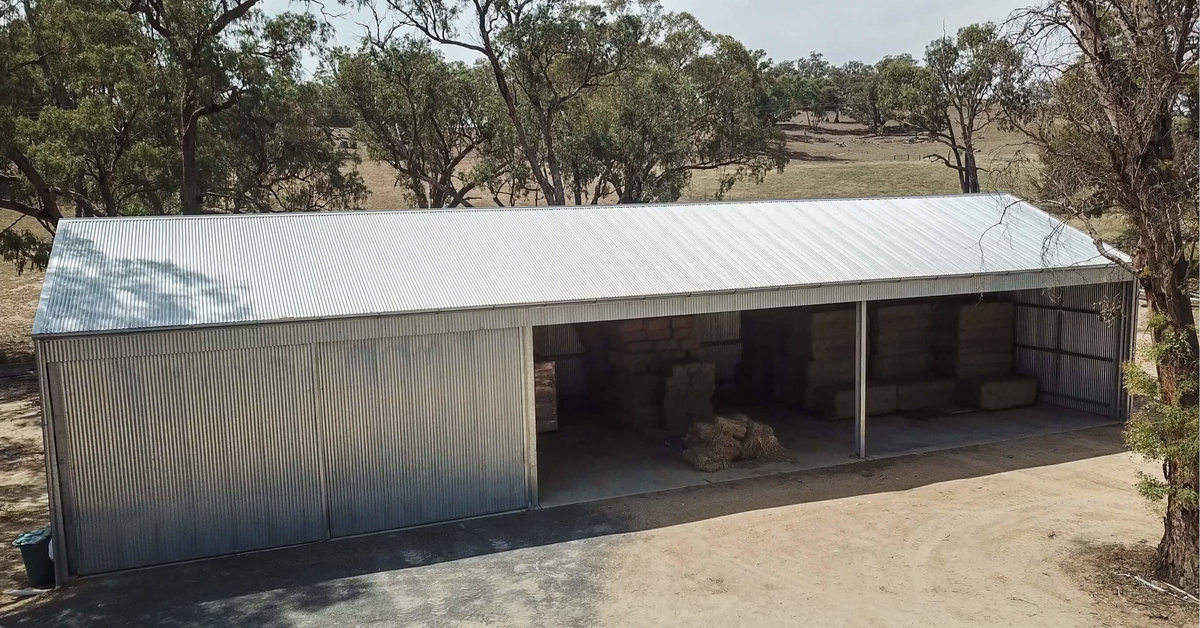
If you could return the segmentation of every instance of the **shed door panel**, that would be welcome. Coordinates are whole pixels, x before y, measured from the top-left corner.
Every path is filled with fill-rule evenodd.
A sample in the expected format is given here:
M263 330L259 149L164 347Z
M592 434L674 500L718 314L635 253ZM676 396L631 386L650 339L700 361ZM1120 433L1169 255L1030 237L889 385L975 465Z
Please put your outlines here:
M59 427L68 550L72 573L86 574L319 540L325 536L312 384L311 347L278 347L63 363L55 368L63 406L56 409Z
M325 442L331 536L343 536L522 508L527 500L524 452L524 375L519 328L325 344L318 348L317 369L321 392L320 414Z

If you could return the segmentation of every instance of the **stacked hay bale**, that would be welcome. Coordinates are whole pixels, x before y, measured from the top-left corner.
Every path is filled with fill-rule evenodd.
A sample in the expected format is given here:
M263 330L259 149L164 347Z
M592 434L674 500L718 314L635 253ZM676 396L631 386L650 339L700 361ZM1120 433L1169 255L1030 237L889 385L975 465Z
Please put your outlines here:
M1031 405L1036 401L1037 383L1035 378L1013 375L1014 307L1012 303L1000 302L955 304L945 307L940 317L940 333L935 335L935 344L939 360L946 372L957 377L957 396L959 403L987 410L992 410Z
M870 311L871 356L869 360L869 370L872 381L895 383L895 410L903 411L934 407L947 407L953 404L955 392L954 378L930 376L934 360L932 331L935 321L935 303L923 302L880 306ZM868 413L871 413L870 400L868 396Z
M670 365L663 387L662 414L662 425L670 434L684 434L692 423L708 420L713 414L711 399L715 391L716 377L716 369L713 363L690 362Z
M807 342L811 358L803 363L805 409L815 414L832 418L848 418L854 415L855 402L856 332L855 311L852 307L813 312L809 326ZM896 387L893 383L870 381L866 387L867 414L886 414L896 410ZM798 352L803 338L798 337L788 343Z
M682 457L696 469L706 472L714 472L727 468L736 460L786 461L791 459L791 453L781 444L770 426L750 419L742 414L735 414L728 417L716 416L710 421L696 422L689 427L685 439L687 447Z
M779 353L786 353L786 348L781 346L779 339L787 336L795 325L806 316L801 308L781 308L777 309L755 310L742 312L741 323L742 354L737 373L739 389L747 399L770 400L775 398L775 366L780 360Z
M802 324L793 329L785 344L791 352L791 381L803 386L800 395L793 395L791 401L800 402L811 408L830 405L837 392L848 387L852 389L855 381L856 324L854 307L814 310Z
M938 329L934 339L938 360L944 370L959 379L966 379L1004 375L1011 372L1013 361L1014 328L1013 323L1014 310L1012 303L1000 302L949 304L940 309Z
M554 361L543 361L534 363L535 418L536 428L538 433L558 430L556 377L556 370Z
M711 399L715 386L715 370L712 363L703 361L694 318L689 316L628 320L605 324L603 334L589 332L584 334L585 345L604 347L604 359L592 358L590 364L609 368L606 376L590 378L593 383L607 382L605 393L619 420L644 431L657 432L662 430L681 436L691 423L698 420L706 420L712 416Z

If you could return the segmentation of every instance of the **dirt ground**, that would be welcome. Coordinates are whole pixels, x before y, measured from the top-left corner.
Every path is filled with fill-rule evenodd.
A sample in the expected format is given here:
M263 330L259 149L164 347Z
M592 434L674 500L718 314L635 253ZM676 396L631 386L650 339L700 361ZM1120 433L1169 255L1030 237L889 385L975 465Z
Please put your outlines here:
M1147 547L1156 540L1157 518L1129 487L1135 470L1149 467L1124 453L921 486L912 489L739 515L680 529L656 530L625 550L614 562L622 566L613 579L622 591L610 609L611 625L712 625L710 613L740 608L747 625L957 626L1191 626L1196 624L1196 607L1152 594L1152 604L1122 603L1122 591L1107 576L1114 566L1091 558L1101 547ZM915 484L940 475L938 466L948 461L936 454L924 461L909 459L903 470ZM1002 445L1006 456L1019 456L1020 440ZM960 459L961 464L987 464Z
M49 518L47 501L40 412L35 378L29 375L12 377L0 377L0 592L27 587L19 552L10 545L20 532L47 526ZM16 602L3 594L0 598L0 610Z
M15 626L171 625L320 626L336 625L541 626L983 626L1126 627L1195 626L1196 607L1139 588L1122 574L1135 574L1158 533L1158 519L1130 486L1135 472L1152 467L1121 451L1118 425L1022 440L556 508L82 580L35 603L0 610L0 624Z

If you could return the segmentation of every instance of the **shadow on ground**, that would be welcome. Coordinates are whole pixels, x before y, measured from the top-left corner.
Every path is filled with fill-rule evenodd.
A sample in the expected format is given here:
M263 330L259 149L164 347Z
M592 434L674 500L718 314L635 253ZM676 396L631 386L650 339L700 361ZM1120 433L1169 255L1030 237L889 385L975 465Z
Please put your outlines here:
M322 613L316 624L392 620L426 617L428 584L411 575L433 568L439 596L466 586L474 592L461 596L464 606L490 604L493 589L535 578L553 580L563 596L586 588L590 599L604 582L603 561L577 555L581 550L555 544L587 539L595 543L613 535L667 527L748 511L909 489L924 485L1105 456L1123 451L1119 424L1074 432L736 481L534 511L516 513L79 580L57 592L44 603L0 615L5 626L157 625L162 626L289 626L314 613ZM539 548L538 565L553 573L524 574L505 562L488 577L462 558L487 557L501 561L523 548ZM403 616L393 609L398 595L416 598ZM588 625L586 616L563 624ZM479 609L458 610L478 619Z
M824 122L815 127L808 123L790 122L776 124L776 127L786 132L795 132L808 133L833 136L849 136L864 137L876 135L865 127L848 128L829 126L829 125L838 123Z
M830 155L817 155L804 151L797 150L788 148L784 152L790 160L816 162L829 162L834 163L851 161L849 159Z

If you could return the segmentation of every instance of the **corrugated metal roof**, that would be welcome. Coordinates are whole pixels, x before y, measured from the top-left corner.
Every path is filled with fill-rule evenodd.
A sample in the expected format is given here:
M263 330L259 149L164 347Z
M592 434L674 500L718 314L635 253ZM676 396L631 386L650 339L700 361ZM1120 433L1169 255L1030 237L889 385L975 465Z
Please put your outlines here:
M273 214L269 215L70 219L60 223L34 324L34 336L452 310L756 290L824 284L1102 266L1108 265L1087 235L1008 195L956 195L936 197L847 199L593 207Z

